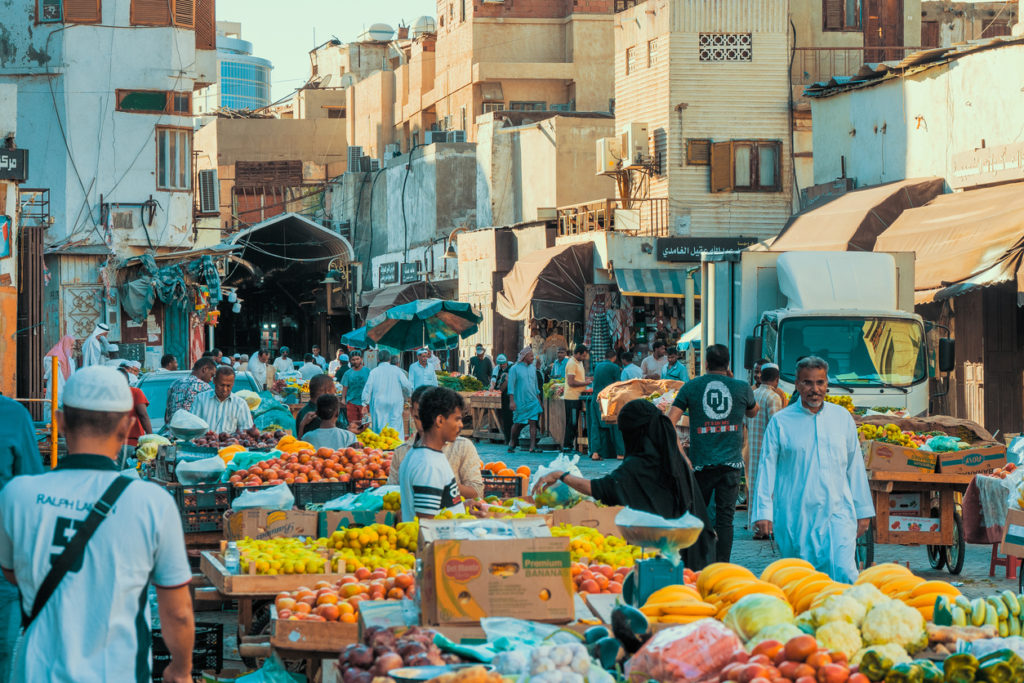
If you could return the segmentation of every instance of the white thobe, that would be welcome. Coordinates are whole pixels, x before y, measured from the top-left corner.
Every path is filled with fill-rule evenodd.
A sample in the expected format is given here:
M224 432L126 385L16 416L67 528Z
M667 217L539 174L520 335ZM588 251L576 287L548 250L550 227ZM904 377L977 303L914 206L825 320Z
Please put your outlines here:
M403 412L405 399L412 393L412 384L404 371L390 363L384 363L379 365L370 372L362 393L363 405L367 405L371 417L373 430L379 434L385 426L389 426L397 431L401 440L405 439Z
M409 378L414 390L423 385L438 386L438 381L436 373L434 369L429 362L424 367L419 361L411 365L409 371Z
M290 357L279 357L273 361L273 366L278 375L295 372L294 363Z
M267 365L257 360L249 363L249 372L251 373L258 384L261 390L266 388L267 380Z
M811 413L799 401L773 415L765 431L751 519L772 521L776 540L782 556L803 558L838 582L853 583L858 575L855 557L857 520L874 517L874 508L854 422L846 408L826 402L817 413Z
M104 363L102 355L103 347L98 335L96 331L83 342L82 353L83 367L88 367L94 365L99 365Z
M45 356L43 360L44 372L44 382L46 387L44 396L46 400L44 411L45 417L48 421L50 418L50 400L52 396L53 379L52 376L52 356ZM61 399L64 385L66 380L58 364L57 381L57 392L58 404ZM69 375L74 373L76 369L74 358L69 358Z

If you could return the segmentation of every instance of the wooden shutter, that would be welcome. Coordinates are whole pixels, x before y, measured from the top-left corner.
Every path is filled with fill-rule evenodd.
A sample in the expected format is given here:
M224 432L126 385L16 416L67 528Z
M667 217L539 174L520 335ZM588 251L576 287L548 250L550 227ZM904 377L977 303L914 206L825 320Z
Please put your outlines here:
M131 22L133 26L171 26L171 0L132 0Z
M175 26L182 28L187 28L192 29L195 25L195 0L173 0L174 4L174 11L173 22Z
M711 143L710 158L711 171L710 176L710 189L711 193L729 192L733 191L733 150L731 141Z
M823 6L822 12L823 16L823 26L824 30L841 30L844 28L845 0L822 0Z
M710 161L710 153L711 141L707 139L688 139L686 149L687 165L709 165Z
M101 11L100 4L101 0L64 0L64 19L65 23L99 23L101 20Z
M214 0L197 0L195 10L195 23L196 49L209 50L216 50L215 10L215 5Z

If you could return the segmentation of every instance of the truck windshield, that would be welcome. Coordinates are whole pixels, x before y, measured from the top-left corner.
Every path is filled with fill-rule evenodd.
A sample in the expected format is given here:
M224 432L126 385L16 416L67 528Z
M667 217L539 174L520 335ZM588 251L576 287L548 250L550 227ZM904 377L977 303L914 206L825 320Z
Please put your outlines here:
M906 386L924 379L926 375L926 364L923 326L915 320L884 318L867 318L816 317L812 318L789 318L781 322L779 349L781 375L790 381L795 379L793 371L799 358L810 355L818 356L828 361L830 381L850 386L890 385Z

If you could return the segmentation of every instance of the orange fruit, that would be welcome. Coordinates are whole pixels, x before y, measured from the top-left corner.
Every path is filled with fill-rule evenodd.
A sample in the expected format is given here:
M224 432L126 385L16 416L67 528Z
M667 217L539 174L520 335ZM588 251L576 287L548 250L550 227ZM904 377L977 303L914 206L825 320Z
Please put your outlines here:
M588 579L581 582L580 591L595 594L600 592L600 588L598 584L594 579Z
M340 621L344 623L357 623L357 616L353 612L348 614L341 614Z
M326 458L332 455L335 452L329 448L322 447L316 450L316 456L323 458Z
M355 613L355 608L350 603L346 602L342 602L337 605L341 614L342 615Z
M317 605L333 605L337 604L339 600L339 596L332 591L321 595L317 599Z
M312 609L311 605L305 602L297 602L293 610L293 614L306 614L310 613Z
M527 477L531 476L531 471L529 467L525 465L520 465L516 470L516 474Z

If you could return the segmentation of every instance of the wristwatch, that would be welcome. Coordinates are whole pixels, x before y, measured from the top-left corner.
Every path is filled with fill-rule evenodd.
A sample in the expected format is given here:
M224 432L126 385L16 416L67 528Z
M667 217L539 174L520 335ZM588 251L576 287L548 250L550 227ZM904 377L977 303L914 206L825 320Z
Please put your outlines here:
M565 472L564 472L558 477L558 481L564 483L565 478L571 473L567 471Z

